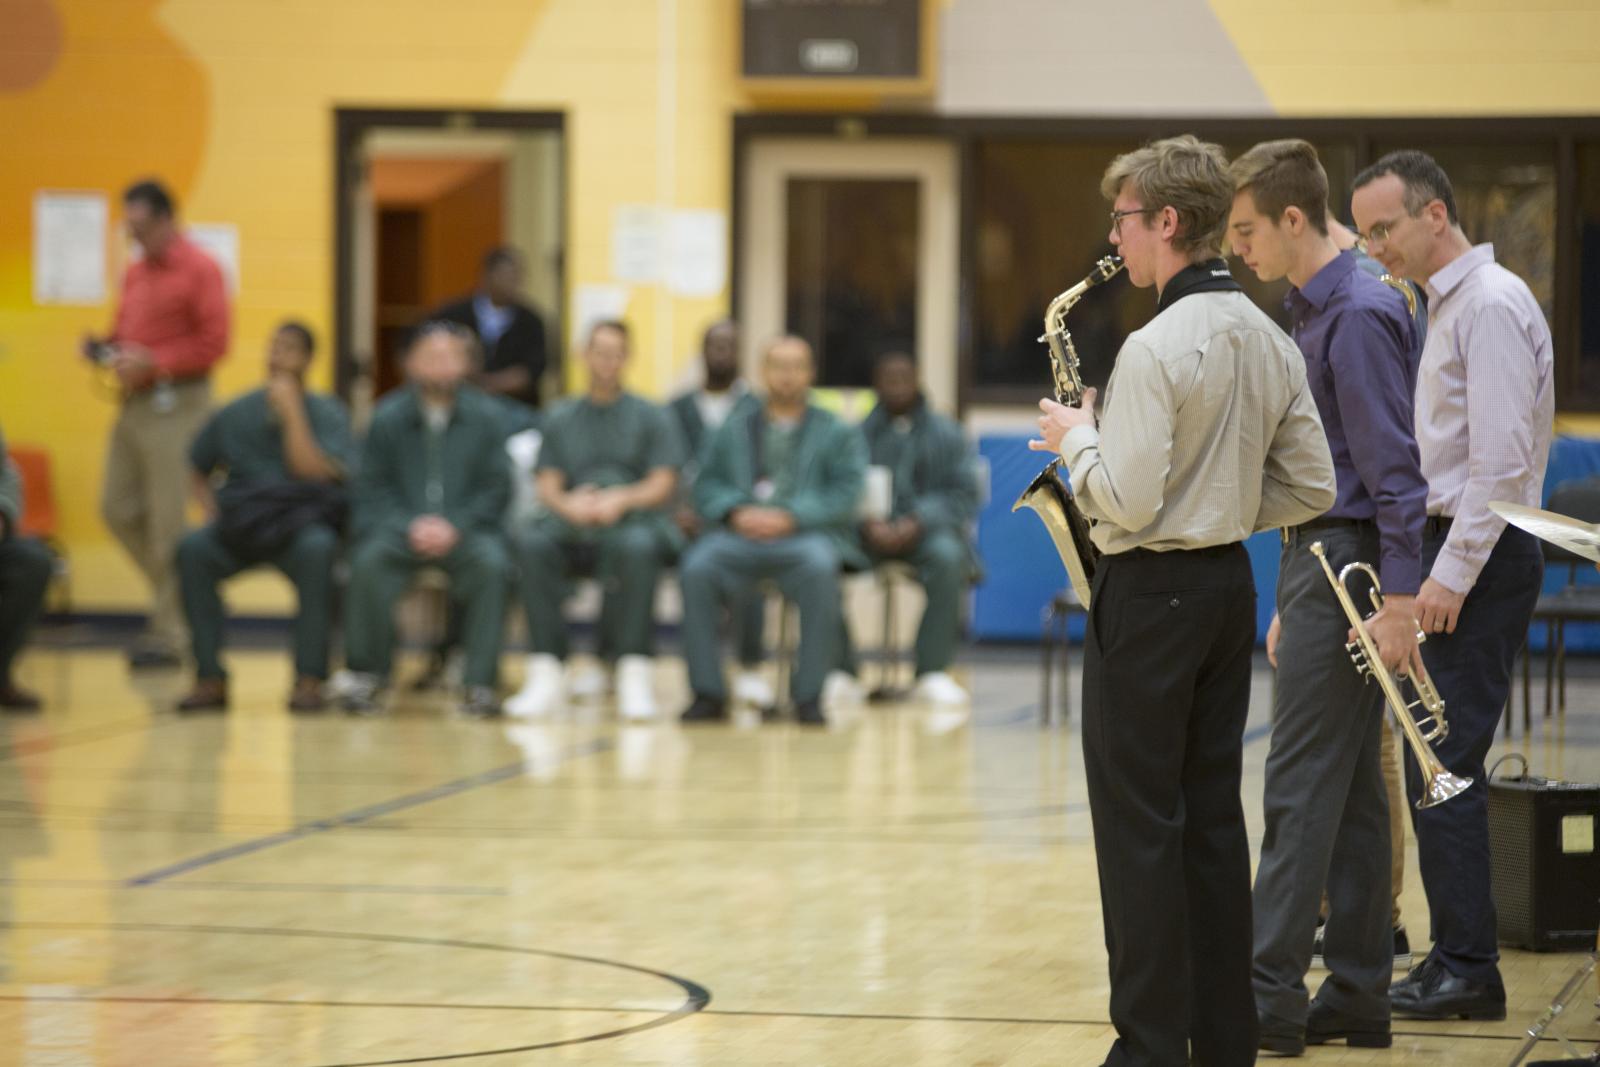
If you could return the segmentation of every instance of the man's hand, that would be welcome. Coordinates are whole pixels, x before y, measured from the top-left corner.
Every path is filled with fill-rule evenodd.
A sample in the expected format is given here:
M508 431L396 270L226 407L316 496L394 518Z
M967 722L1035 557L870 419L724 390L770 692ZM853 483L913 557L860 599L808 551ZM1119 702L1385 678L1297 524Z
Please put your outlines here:
M1415 602L1417 618L1425 633L1454 633L1466 594L1456 593L1429 577L1423 583Z
M734 532L753 540L764 541L773 541L789 536L795 531L795 523L792 515L784 509L760 506L746 506L736 509L731 517L730 525Z
M1387 595L1380 610L1364 623L1378 647L1379 658L1385 667L1398 676L1404 676L1414 673L1421 663L1415 614L1418 598L1410 596ZM1354 641L1355 635L1353 627L1348 637Z
M874 519L863 523L861 529L862 536L869 550L880 555L894 555L897 540L893 524L886 520Z
M1068 407L1048 398L1040 399L1039 406L1042 413L1038 419L1040 438L1029 441L1029 449L1036 451L1046 451L1059 454L1062 440L1070 431L1080 426L1095 426L1094 406L1098 392L1091 388L1085 390L1080 407Z
M624 492L621 488L601 489L594 493L591 512L594 525L606 527L616 525L625 517L630 509Z
M287 419L304 411L303 390L300 381L291 374L275 373L270 378L266 387L266 395L270 408L279 415L280 419Z
M408 541L413 551L424 558L437 559L447 555L460 540L460 533L448 520L436 515L422 515L413 520L408 529Z
M125 390L134 390L146 387L155 380L155 368L153 354L144 346L133 343L125 343L118 345L110 365Z
M599 525L598 514L598 491L593 485L582 485L565 494L556 510L560 516L572 525L582 527Z
M1270 664L1275 670L1278 666L1277 648L1281 635L1281 617L1275 612L1272 618L1266 638L1265 649Z
M691 507L684 506L677 509L674 516L680 531L687 537L691 539L697 538L701 531L702 525L700 517L696 511Z

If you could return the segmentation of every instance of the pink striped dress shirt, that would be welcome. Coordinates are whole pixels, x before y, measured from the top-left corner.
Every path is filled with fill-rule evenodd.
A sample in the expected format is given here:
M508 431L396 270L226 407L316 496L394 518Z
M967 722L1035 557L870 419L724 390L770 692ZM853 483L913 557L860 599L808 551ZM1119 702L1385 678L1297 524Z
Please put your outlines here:
M1554 411L1552 342L1547 323L1529 288L1520 278L1495 262L1492 244L1479 244L1431 276L1426 283L1430 320L1415 394L1416 432L1423 474L1429 485L1427 513L1455 520L1429 576L1455 593L1469 593L1506 524L1486 506L1495 499L1538 507L1551 443Z

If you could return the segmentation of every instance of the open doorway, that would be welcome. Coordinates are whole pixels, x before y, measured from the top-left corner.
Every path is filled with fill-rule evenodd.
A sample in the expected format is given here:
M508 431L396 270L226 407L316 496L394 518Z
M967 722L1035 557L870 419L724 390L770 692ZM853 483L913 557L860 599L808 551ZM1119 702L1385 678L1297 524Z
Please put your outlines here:
M560 385L563 331L565 232L562 116L550 113L342 109L337 112L337 233L335 322L337 386L359 422L364 422L375 399L399 383L398 357L411 330L442 305L472 295L480 282L485 253L503 245L519 250L525 269L519 301L531 308L543 322L545 360L542 395L549 398Z

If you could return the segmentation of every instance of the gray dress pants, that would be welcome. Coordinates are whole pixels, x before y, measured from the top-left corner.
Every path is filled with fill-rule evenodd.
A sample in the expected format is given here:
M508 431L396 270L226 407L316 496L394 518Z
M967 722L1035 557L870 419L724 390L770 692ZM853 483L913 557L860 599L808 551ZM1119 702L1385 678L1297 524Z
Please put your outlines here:
M1389 816L1380 752L1386 710L1380 688L1357 673L1345 649L1349 622L1309 545L1320 539L1335 573L1357 559L1377 566L1380 543L1375 524L1305 526L1289 532L1281 560L1277 595L1280 624L1277 695L1264 783L1265 832L1253 895L1254 935L1253 987L1262 1027L1303 1027L1309 1006L1305 982L1324 883L1330 900L1324 954L1330 974L1317 994L1322 1003L1363 1021L1388 1021L1392 956ZM1367 582L1358 575L1350 580L1351 596L1363 615L1371 611Z

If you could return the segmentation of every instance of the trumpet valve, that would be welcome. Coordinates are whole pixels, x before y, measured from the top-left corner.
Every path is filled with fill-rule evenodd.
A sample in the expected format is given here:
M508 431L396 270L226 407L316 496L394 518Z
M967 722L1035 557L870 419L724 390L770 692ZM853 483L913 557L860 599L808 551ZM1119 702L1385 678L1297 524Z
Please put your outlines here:
M1373 671L1365 653L1359 642L1352 641L1346 644L1346 649L1354 666L1360 674L1369 678L1373 675Z

